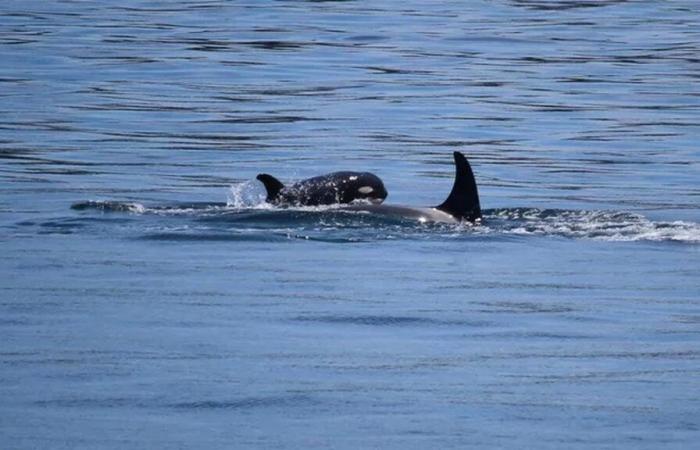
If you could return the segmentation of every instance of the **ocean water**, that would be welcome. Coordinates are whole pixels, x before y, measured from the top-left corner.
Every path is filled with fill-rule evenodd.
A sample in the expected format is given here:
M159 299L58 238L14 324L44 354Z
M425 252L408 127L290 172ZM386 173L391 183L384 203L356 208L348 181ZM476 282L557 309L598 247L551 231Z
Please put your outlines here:
M458 1L33 1L3 0L0 11L0 448L51 448L379 448L383 449L470 448L694 448L700 435L700 4L695 1L532 0ZM475 172L486 222L478 226L421 223L324 208L274 208L262 203L263 189L254 176L263 171L288 182L337 170L368 170L381 176L390 194L385 203L424 206L440 204L452 187L452 151L465 152Z

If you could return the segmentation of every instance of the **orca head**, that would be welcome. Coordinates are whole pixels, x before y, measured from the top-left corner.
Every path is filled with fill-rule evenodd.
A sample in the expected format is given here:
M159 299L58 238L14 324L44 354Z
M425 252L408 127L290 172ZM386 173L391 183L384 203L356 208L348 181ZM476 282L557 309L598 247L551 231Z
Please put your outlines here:
M350 203L356 200L365 201L374 204L381 204L386 198L388 193L381 179L372 173L365 172L359 173L350 173L344 176L342 194L343 194L342 203Z

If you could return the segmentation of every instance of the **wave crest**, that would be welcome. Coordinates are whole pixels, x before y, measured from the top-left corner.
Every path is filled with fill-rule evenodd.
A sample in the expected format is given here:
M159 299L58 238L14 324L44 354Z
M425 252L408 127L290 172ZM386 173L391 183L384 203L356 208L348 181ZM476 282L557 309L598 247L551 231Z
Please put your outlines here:
M692 243L700 243L700 224L681 221L666 222L650 220L639 214L616 211L563 210L528 208L487 210L485 225L477 231L485 233L503 233L515 235L549 235L573 238L584 238L609 241L674 241Z

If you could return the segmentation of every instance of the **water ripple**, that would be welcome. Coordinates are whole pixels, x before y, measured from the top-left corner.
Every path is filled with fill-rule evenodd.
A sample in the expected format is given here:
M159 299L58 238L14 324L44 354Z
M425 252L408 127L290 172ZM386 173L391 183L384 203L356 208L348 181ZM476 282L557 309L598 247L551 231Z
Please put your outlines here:
M456 236L486 237L491 236L544 236L613 241L668 241L693 244L700 243L700 224L680 221L669 222L653 222L640 214L618 211L599 211L522 208L492 209L484 210L484 224L477 226L442 224L421 224L408 219L394 218L342 210L334 207L273 208L265 204L252 208L233 207L223 203L186 203L171 205L146 206L140 203L108 201L89 201L73 204L72 209L82 211L124 212L144 216L142 227L146 233L143 238L151 240L199 240L203 241L278 240L281 236L331 242L364 242L379 239L448 238ZM62 222L50 222L50 227L69 230L81 225L81 218L72 218ZM146 219L150 216L160 218L162 227L173 231L147 232L154 225ZM163 221L169 217L173 219L179 218L179 222Z

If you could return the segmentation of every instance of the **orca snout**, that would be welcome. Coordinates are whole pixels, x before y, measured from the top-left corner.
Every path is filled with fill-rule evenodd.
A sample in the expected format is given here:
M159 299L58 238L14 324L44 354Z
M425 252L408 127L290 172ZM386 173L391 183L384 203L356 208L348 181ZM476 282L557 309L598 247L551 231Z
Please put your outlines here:
M375 198L379 201L377 202L380 203L385 200L388 195L388 193L382 182L380 180L380 184Z

